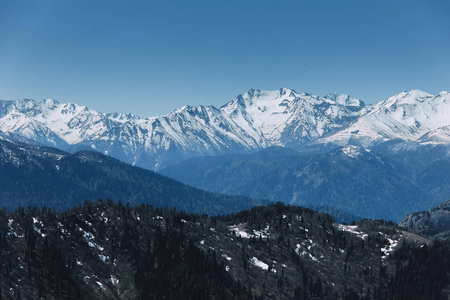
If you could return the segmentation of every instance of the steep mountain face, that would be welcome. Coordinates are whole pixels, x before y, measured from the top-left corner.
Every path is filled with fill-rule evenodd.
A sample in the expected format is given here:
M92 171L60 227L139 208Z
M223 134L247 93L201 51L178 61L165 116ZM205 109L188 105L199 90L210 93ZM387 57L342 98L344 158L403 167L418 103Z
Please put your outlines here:
M432 236L439 239L447 239L450 235L450 200L449 200L429 210L409 213L405 218L401 221L400 226L407 228L412 231L420 234L425 235Z
M185 185L181 183L150 171L129 165L96 152L82 151L71 154L52 148L13 143L0 140L0 175L2 179L0 183L0 204L14 210L18 205L25 206L52 207L60 209L80 204L85 200L109 199L125 201L135 205L145 203L157 206L167 206L194 212L212 214L232 212L248 208L262 203L245 197L233 197L205 192Z
M420 185L416 184L413 174L400 163L358 146L348 146L320 155L308 156L292 153L288 156L270 157L264 154L267 149L250 155L221 156L200 158L194 158L159 171L164 175L174 178L192 186L211 191L223 193L241 195L305 206L329 206L361 217L399 220L414 207L424 209L440 203L434 198L435 193L447 194L450 190L445 184L439 189L445 179L434 182L432 178L439 177L438 168L431 168L424 174ZM284 152L278 149L271 152Z
M291 147L297 147L304 146L309 142L341 128L358 117L365 111L363 102L345 95L331 94L325 97L319 97L305 93L299 94L292 90L286 89L281 89L277 91L268 91L250 90L222 107L221 110L225 112L241 127L256 139L258 138L270 145L275 145Z
M0 131L15 134L25 139L71 152L92 148L128 163L154 170L192 157L253 151L271 146L283 146L301 149L333 148L349 144L361 145L367 147L394 140L401 141L410 141L421 144L449 144L450 93L442 92L434 96L415 90L399 94L372 106L367 106L361 101L346 95L336 93L321 97L282 88L274 91L250 90L218 109L212 106L184 107L164 116L145 118L117 113L110 114L100 113L73 103L59 103L51 99L38 103L32 100L0 101Z
M0 262L0 297L10 299L231 299L422 299L446 299L448 292L449 248L447 244L434 243L399 228L393 223L365 220L351 226L334 223L330 216L299 207L289 207L279 204L255 208L232 215L211 218L141 205L133 207L107 201L91 203L62 212L21 208L12 212L0 211L0 223L2 258Z

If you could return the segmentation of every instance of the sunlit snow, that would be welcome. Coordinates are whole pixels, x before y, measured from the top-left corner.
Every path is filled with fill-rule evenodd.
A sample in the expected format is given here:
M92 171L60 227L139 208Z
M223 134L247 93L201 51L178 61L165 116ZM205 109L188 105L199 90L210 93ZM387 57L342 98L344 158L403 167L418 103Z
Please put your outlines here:
M269 265L261 261L258 258L254 257L253 257L248 261L252 264L264 270L268 270L269 266Z

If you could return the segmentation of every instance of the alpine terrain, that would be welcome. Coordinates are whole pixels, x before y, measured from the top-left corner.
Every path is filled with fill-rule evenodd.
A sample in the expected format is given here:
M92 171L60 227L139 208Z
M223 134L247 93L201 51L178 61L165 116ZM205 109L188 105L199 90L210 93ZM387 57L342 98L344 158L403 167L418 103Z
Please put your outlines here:
M371 106L347 95L333 93L322 97L283 88L276 91L250 90L219 108L211 106L185 106L167 115L159 117L141 117L134 115L118 113L101 113L73 103L62 103L49 99L39 103L28 99L13 101L0 101L0 130L26 140L72 152L82 149L93 149L131 164L154 170L179 162L190 157L254 151L271 146L291 147L298 150L321 151L351 144L366 147L385 145L390 152L404 151L426 145L449 145L450 138L450 92L444 92L434 95L415 90L398 94Z

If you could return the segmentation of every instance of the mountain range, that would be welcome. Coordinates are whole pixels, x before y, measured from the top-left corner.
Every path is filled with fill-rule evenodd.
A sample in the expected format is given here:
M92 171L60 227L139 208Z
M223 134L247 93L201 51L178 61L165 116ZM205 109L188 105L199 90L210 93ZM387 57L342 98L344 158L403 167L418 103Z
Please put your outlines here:
M421 154L428 159L423 159L417 154L409 158L383 155L364 147L350 145L319 154L309 154L301 153L289 148L272 147L250 154L230 154L218 156L196 157L162 169L159 173L195 187L213 192L246 196L258 199L265 199L303 206L331 206L345 212L366 218L387 219L399 221L410 211L428 209L448 199L450 191L449 183L450 166L448 157L431 163L426 162L433 157L435 147L428 151L429 155ZM423 165L420 169L417 165Z
M49 99L39 103L33 100L0 101L0 131L11 134L21 139L71 152L86 149L93 149L131 164L154 170L197 156L252 152L272 146L290 147L304 151L324 151L351 144L367 148L385 146L392 152L402 151L421 146L448 145L450 140L450 93L444 91L434 96L418 90L403 92L373 105L369 105L348 95L333 93L322 97L283 88L275 91L250 90L219 108L212 106L185 106L167 115L158 117L140 117L135 115L118 113L101 113L73 103L62 103Z

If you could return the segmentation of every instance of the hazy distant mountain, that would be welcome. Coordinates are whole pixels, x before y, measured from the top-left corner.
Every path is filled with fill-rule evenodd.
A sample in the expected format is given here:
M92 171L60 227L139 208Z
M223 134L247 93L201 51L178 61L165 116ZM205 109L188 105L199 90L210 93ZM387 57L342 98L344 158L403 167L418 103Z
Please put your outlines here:
M157 206L175 207L186 211L211 214L234 212L261 204L261 201L257 201L244 197L220 195L202 191L155 173L151 171L132 166L96 152L86 151L81 151L74 154L70 154L57 149L0 141L0 201L1 205L13 209L19 205L24 206L53 207L59 209L81 204L85 200L109 199L119 201L128 202L134 205L145 203Z
M20 138L72 152L84 149L93 149L126 162L153 170L196 156L251 152L272 146L283 146L298 149L331 149L350 144L372 147L395 140L395 145L407 142L422 145L449 145L450 107L450 92L442 92L435 96L416 90L405 92L373 105L366 105L361 101L346 95L334 93L321 97L282 88L274 91L250 90L218 109L212 106L183 107L165 116L144 118L129 114L114 113L110 114L100 113L73 103L62 103L52 100L45 100L39 103L28 99L13 101L0 101L0 131L14 134ZM399 149L391 145L391 150Z
M392 219L398 221L408 212L432 207L450 192L445 172L450 170L444 163L435 162L439 167L431 165L418 176L414 175L403 163L357 146L348 146L319 155L302 155L291 150L280 148L271 148L252 154L194 158L161 170L161 174L174 178L192 186L211 191L230 194L235 194L305 206L329 206L356 215L364 217Z
M205 190L231 194L236 194L240 188L260 179L269 174L277 170L282 170L289 169L296 166L303 167L311 157L306 155L301 155L292 149L279 147L272 147L250 154L229 154L217 156L198 157L190 159L163 169L157 172L166 176L174 178L189 185L197 187Z

